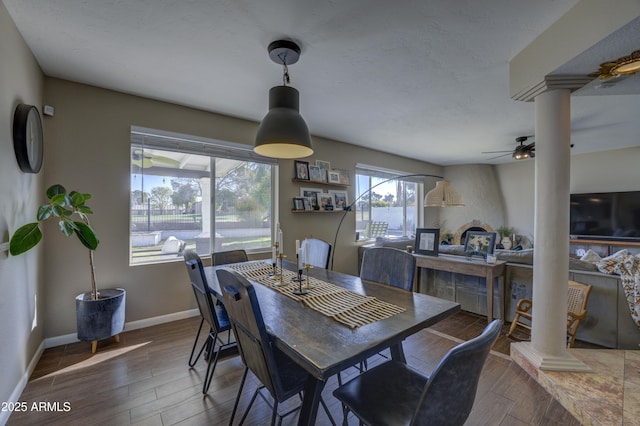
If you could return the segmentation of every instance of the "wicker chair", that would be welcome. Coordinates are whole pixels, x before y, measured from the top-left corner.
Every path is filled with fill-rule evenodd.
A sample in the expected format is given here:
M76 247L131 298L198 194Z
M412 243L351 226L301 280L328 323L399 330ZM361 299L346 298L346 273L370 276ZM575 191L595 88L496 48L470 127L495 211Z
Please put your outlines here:
M570 281L568 283L568 297L567 336L567 346L572 347L575 341L576 335L581 322L586 317L588 300L592 287L593 286ZM515 315L507 336L512 337L514 332L519 327L525 331L530 337L532 320L532 300L524 298L518 301Z

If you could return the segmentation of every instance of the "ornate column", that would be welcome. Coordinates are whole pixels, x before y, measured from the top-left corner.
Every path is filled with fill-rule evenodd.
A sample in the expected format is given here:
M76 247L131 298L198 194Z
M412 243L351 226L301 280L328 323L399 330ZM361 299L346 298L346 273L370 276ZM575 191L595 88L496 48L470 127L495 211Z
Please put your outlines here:
M550 88L535 96L535 202L534 241L533 294L533 308L532 341L512 344L512 354L515 358L522 356L535 368L545 370L578 371L590 371L589 367L569 354L566 349L566 329L569 250L570 143L570 88Z

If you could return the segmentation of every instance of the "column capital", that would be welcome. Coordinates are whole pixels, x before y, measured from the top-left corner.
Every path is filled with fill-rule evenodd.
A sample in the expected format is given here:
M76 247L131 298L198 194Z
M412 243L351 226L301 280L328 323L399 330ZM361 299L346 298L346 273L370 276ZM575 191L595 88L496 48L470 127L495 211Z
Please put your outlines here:
M542 93L553 90L568 89L572 92L581 88L595 78L582 75L551 75L545 77L544 80L520 92L516 93L512 96L513 100L529 102L534 100L536 96L540 95Z

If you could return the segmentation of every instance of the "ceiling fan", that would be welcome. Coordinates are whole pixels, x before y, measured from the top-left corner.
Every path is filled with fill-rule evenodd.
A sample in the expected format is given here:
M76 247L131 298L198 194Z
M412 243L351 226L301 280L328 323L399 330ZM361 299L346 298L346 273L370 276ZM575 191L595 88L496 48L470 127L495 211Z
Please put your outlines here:
M154 163L160 163L164 165L173 166L177 166L181 163L177 160L169 157L153 154L150 150L134 149L132 151L132 164L133 164L141 168L148 168L158 165Z
M511 154L514 159L519 160L535 157L535 141L528 144L525 143L529 140L533 138L533 134L529 136L520 136L515 139L518 144L513 150L491 151L486 152L482 152L482 154L488 154L505 153L500 155L489 158L488 160L490 160L506 156Z

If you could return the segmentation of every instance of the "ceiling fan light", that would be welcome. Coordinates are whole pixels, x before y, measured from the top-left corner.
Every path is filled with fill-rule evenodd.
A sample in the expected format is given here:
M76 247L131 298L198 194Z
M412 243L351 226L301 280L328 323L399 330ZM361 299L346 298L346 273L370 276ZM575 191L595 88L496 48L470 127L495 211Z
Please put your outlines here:
M600 69L596 72L588 75L592 77L598 77L602 80L606 80L615 77L634 74L640 70L640 49L631 53L630 55L619 58L617 60L605 62L600 65Z
M464 202L462 197L457 190L453 188L448 181L436 181L436 187L429 191L424 198L424 207L441 207L464 206Z
M621 65L612 69L612 72L616 74L632 74L640 70L640 58L637 58L637 59L627 63Z

